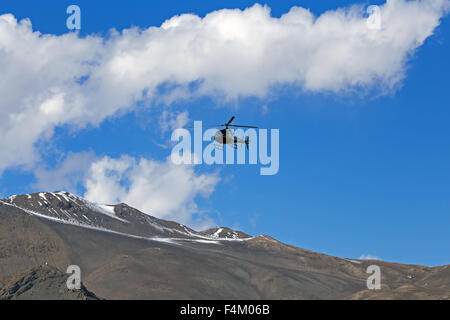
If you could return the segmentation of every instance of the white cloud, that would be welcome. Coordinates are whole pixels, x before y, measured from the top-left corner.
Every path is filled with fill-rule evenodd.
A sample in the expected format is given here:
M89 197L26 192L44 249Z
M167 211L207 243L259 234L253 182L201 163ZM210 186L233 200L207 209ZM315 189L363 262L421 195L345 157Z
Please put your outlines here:
M172 131L178 128L181 128L185 126L189 121L189 114L187 111L181 112L171 112L167 110L163 110L160 117L159 122L160 127L162 131L163 132Z
M382 260L381 258L370 254L363 254L358 258L361 260Z
M89 200L101 203L112 204L123 202L153 216L177 221L199 229L204 229L214 225L213 221L206 215L198 215L200 211L195 201L198 196L208 197L213 191L220 178L215 174L200 174L195 171L193 166L179 166L172 164L169 157L165 162L141 158L135 159L125 155L117 159L105 157L92 163L85 183L86 191L84 197Z
M36 178L36 183L33 184L33 188L43 191L52 191L63 190L76 193L79 185L84 183L87 178L87 174L91 163L95 161L96 157L95 152L89 151L91 152L69 153L66 158L57 165L56 168L50 169L39 167L34 170L34 174Z
M203 19L190 13L171 18L158 27L143 29L133 28L111 33L107 40L95 35L81 38L74 32L58 36L43 34L33 30L28 19L18 22L12 14L0 15L0 172L8 167L33 165L39 158L35 145L39 139L50 139L56 126L71 125L80 128L90 124L97 125L107 117L129 110L140 100L171 101L197 95L218 95L227 99L249 96L265 97L273 86L288 84L296 86L303 90L318 92L343 92L361 87L393 88L404 76L408 58L433 32L449 5L449 0L427 0L417 1L391 0L381 7L381 30L367 28L363 7L328 11L317 17L304 8L295 7L279 18L270 17L270 8L256 5L245 10L220 10L209 13ZM163 84L171 84L171 90L160 90ZM194 90L189 87L194 81L196 85Z

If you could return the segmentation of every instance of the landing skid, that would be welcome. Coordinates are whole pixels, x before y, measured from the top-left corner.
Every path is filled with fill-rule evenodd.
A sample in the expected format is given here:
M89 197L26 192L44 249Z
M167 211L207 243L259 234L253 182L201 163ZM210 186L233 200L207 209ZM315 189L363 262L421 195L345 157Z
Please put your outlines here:
M221 144L215 142L214 144L214 148L218 150L222 150L224 149L224 145L222 144Z
M215 143L214 144L214 148L218 150L224 150L224 146L223 144ZM238 148L238 144L236 143L232 144L229 144L231 147L237 150Z

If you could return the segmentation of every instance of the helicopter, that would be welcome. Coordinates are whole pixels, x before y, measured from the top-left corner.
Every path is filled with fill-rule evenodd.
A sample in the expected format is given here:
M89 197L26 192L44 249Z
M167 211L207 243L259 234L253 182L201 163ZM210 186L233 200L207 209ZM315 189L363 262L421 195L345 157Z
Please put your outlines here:
M245 144L248 150L249 148L249 135L244 139L235 136L233 130L229 129L229 127L250 128L259 128L255 126L235 125L230 124L236 118L233 115L228 122L224 124L220 124L209 127L225 127L225 128L217 131L213 139L218 143L222 145L228 144L237 149L238 144Z

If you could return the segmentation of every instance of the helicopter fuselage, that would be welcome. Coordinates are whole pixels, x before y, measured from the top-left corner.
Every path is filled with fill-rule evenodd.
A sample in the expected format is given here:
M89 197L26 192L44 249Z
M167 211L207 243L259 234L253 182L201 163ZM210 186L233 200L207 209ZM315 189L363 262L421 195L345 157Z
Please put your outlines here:
M234 131L230 129L223 129L217 131L214 138L216 142L217 142L221 144L233 144L240 143L245 144L245 140L242 139L235 136L234 135Z

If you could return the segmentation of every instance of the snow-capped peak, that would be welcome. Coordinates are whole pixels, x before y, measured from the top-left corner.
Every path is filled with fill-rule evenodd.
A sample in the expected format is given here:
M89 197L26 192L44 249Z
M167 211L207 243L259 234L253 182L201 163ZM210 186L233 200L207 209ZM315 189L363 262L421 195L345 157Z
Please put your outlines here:
M99 230L137 237L165 239L175 239L179 241L196 241L206 243L216 243L227 240L234 240L238 241L250 239L249 235L223 227L198 232L181 224L156 218L124 204L113 205L109 204L99 204L88 200L66 191L58 191L54 192L43 192L11 196L0 201L0 207L2 203L21 210L26 213L42 219Z

